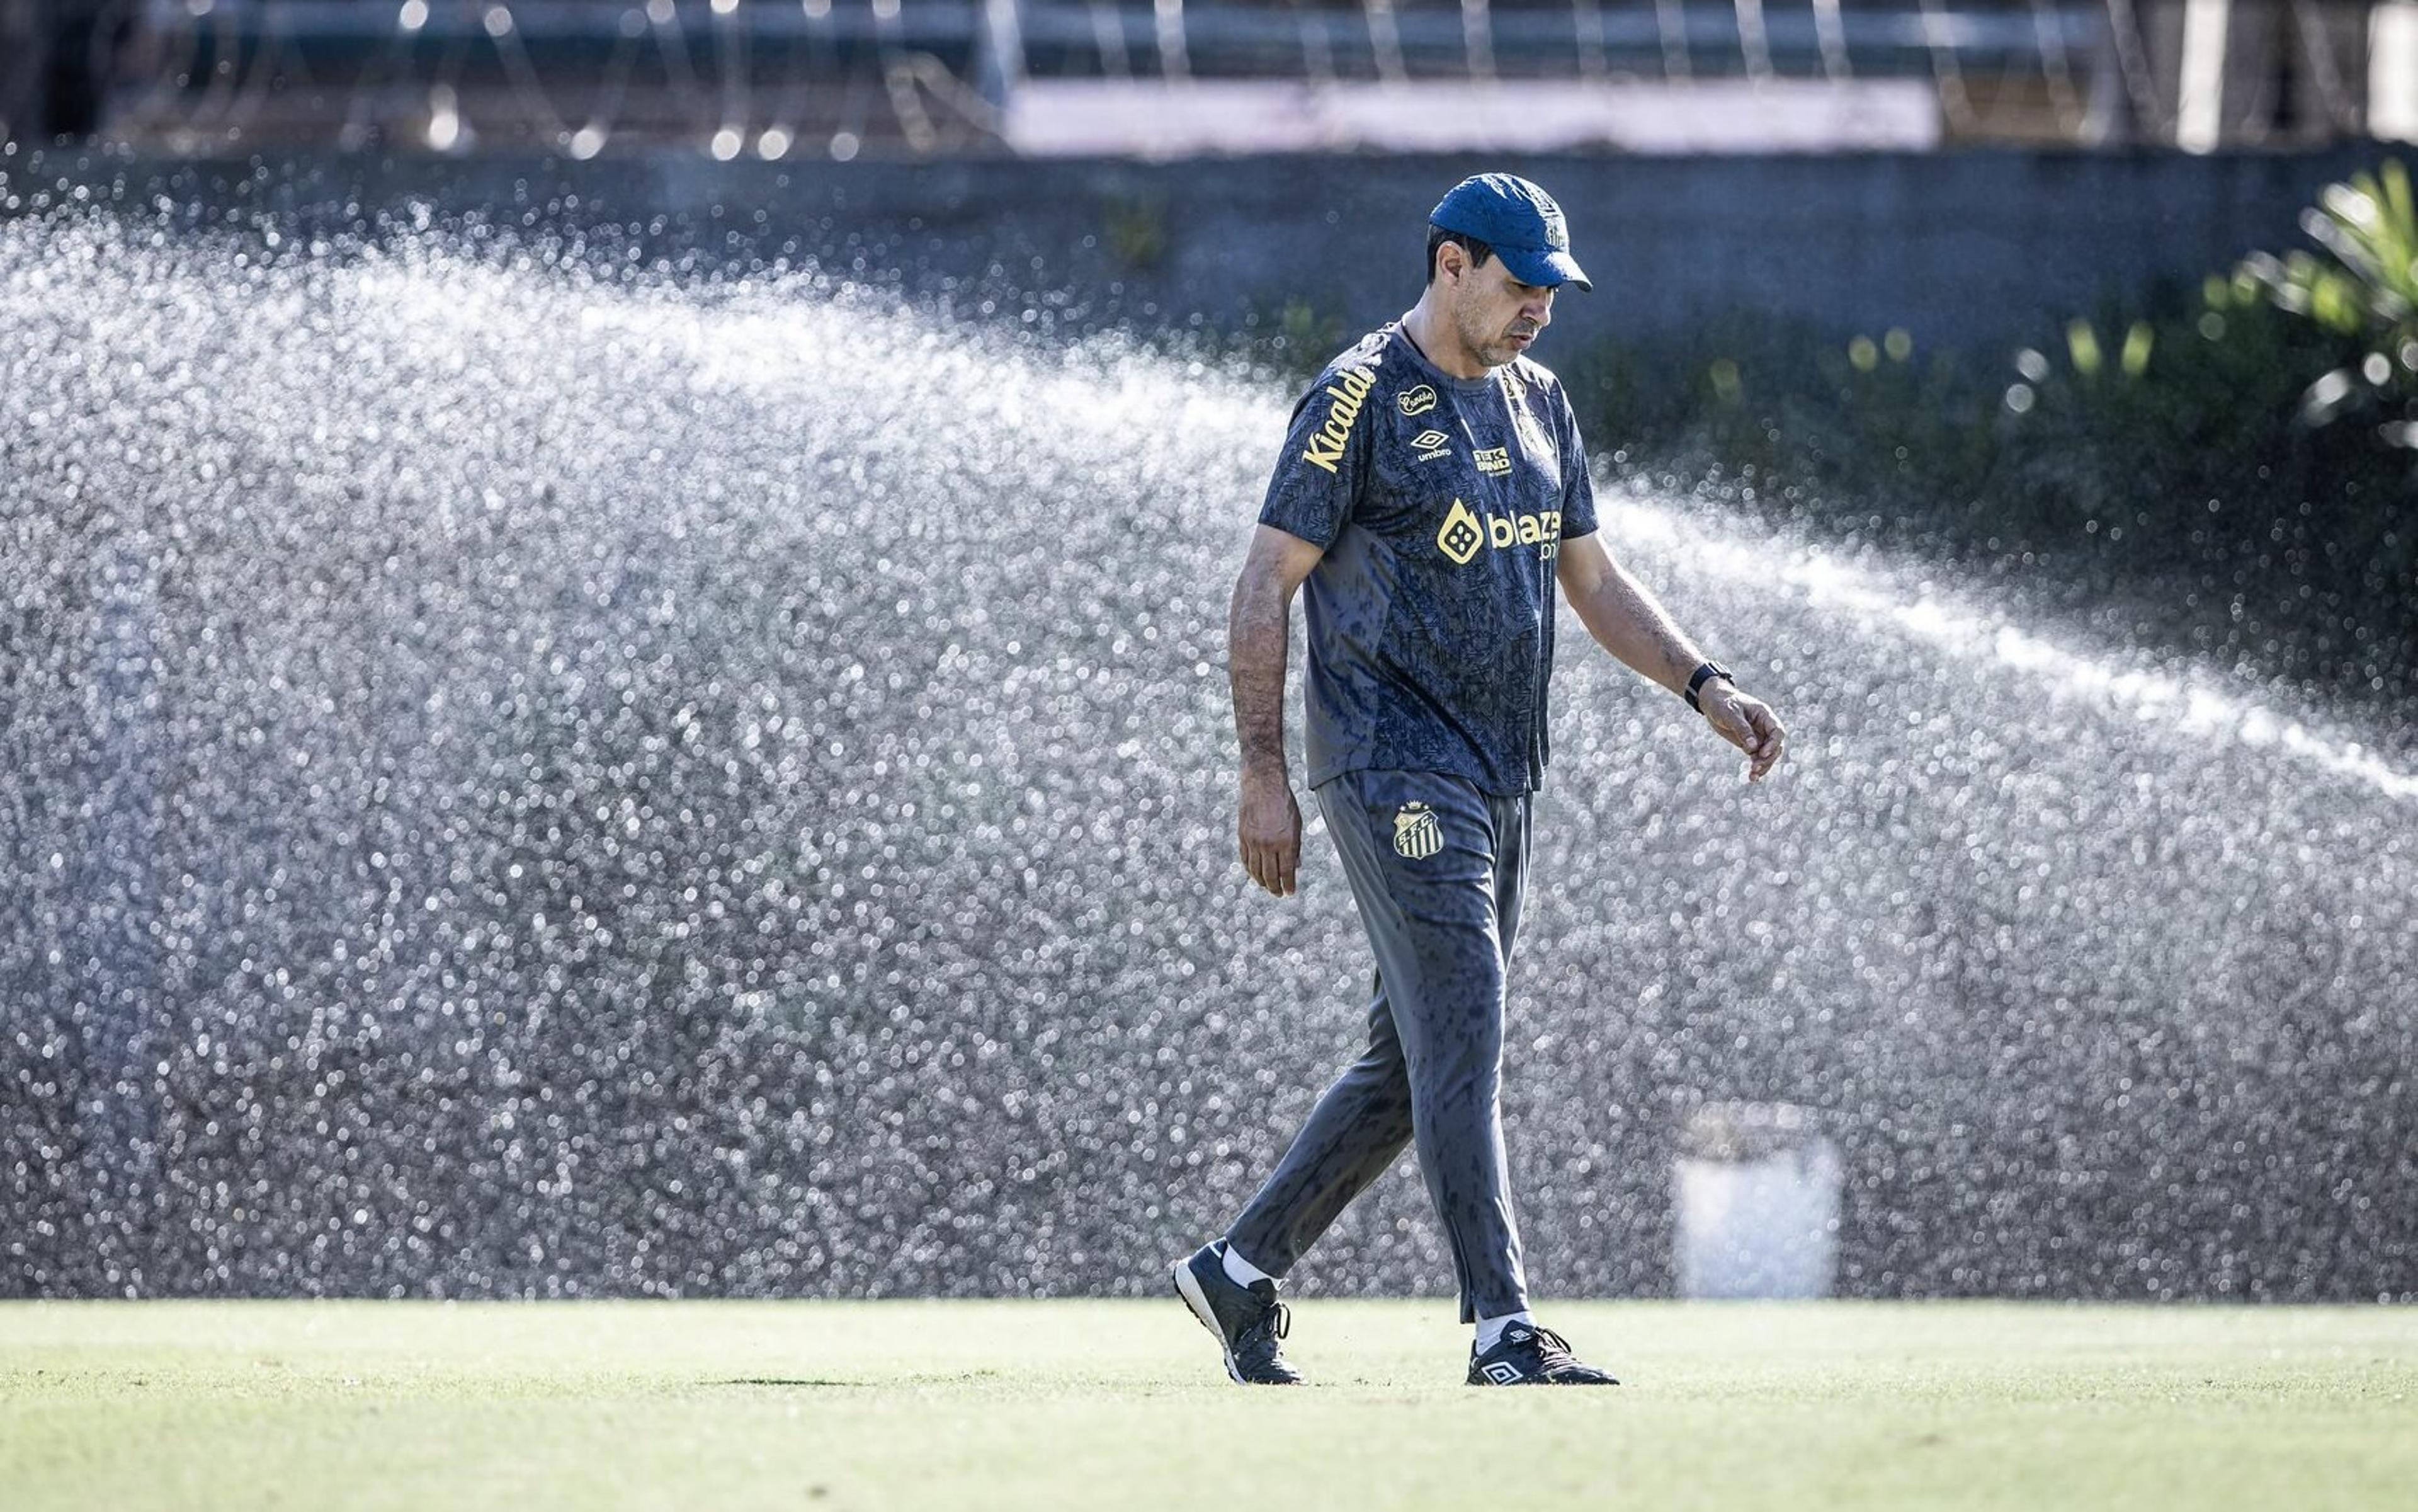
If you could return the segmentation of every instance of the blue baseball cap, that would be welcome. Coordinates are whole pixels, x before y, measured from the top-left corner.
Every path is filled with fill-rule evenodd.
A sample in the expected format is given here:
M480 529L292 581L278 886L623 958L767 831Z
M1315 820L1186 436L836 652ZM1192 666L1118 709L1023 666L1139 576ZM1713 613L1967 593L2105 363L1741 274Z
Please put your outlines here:
M1592 283L1569 252L1566 221L1562 209L1541 188L1523 178L1505 174L1484 174L1463 179L1438 203L1429 219L1432 225L1486 242L1502 260L1507 271L1522 283L1548 286L1569 283L1591 292Z

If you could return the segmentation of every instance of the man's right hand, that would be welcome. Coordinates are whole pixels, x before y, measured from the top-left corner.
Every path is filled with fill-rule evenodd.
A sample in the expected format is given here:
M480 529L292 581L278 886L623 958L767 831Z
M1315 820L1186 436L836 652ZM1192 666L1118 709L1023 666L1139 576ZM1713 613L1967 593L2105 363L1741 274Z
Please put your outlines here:
M1242 778L1238 829L1241 861L1254 881L1276 896L1284 897L1296 893L1301 844L1301 815L1284 771L1247 769Z

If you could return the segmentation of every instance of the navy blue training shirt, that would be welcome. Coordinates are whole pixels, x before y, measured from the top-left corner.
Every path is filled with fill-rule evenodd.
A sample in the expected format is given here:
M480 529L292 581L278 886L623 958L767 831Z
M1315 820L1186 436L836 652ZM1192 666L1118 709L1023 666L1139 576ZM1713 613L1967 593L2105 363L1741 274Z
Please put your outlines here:
M1558 542L1597 529L1592 489L1571 407L1553 374L1523 357L1475 380L1452 377L1431 364L1396 322L1373 332L1333 360L1298 403L1259 520L1325 549L1306 585L1309 669L1305 687L1310 787L1362 769L1457 772L1492 795L1521 795L1538 787L1548 755L1546 722L1554 623L1554 570Z

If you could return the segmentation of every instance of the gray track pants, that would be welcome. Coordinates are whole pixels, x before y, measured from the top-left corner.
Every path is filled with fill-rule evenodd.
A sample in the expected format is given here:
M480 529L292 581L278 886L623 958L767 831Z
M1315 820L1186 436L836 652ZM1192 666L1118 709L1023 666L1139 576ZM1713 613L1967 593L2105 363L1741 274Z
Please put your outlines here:
M1499 1094L1506 970L1518 931L1528 851L1530 800L1488 796L1462 777L1433 772L1358 771L1338 777L1315 791L1378 962L1368 1048L1323 1096L1287 1153L1226 1237L1253 1265L1282 1277L1352 1200L1416 1138L1420 1167L1452 1247L1463 1321L1523 1310L1527 1295L1501 1130Z

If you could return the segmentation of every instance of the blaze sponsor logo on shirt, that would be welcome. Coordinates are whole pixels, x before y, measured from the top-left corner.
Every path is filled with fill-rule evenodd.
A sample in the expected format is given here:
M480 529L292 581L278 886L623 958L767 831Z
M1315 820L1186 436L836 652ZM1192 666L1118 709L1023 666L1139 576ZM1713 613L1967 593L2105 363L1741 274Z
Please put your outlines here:
M1431 386L1420 384L1398 395L1397 405L1401 414L1407 418L1413 418L1425 413L1434 407L1438 397Z
M1425 462L1447 455L1450 436L1443 431L1431 428L1422 432L1411 438L1411 444L1416 450L1416 460Z
M1440 823L1435 814L1423 802L1413 802L1404 804L1394 817L1394 848L1399 854L1408 859L1424 859L1436 854L1444 848Z
M1481 472L1491 475L1498 476L1509 473L1512 467L1507 446L1477 451L1474 454L1474 460Z
M1562 513L1553 511L1509 515L1480 515L1456 496L1436 538L1439 550L1456 565L1467 565L1482 547L1507 549L1520 545L1540 545L1542 557L1548 560L1557 556Z
M1369 368L1352 367L1341 370L1324 391L1332 400L1320 429L1312 434L1302 455L1304 460L1332 474L1336 474L1351 432L1360 414L1365 397L1375 382L1375 374Z

